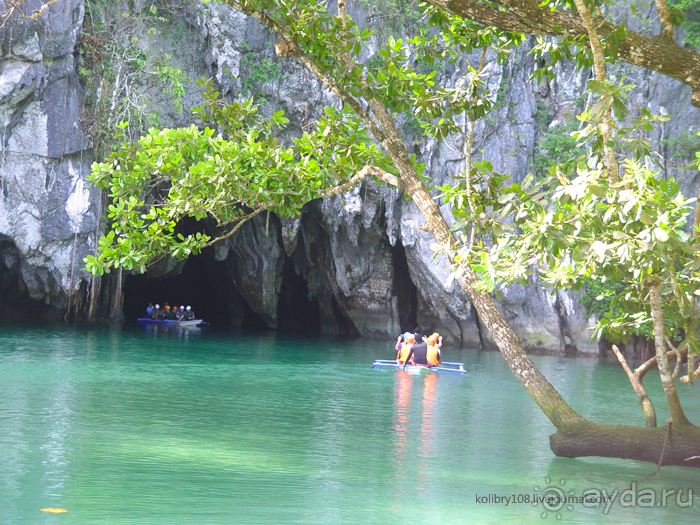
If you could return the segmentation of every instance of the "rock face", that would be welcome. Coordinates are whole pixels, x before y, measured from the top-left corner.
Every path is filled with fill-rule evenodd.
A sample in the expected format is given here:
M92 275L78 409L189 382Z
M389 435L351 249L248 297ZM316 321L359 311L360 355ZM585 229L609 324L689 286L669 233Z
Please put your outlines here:
M290 329L311 321L321 332L387 338L406 330L439 331L449 344L486 348L493 345L459 286L445 284L449 273L444 260L433 260L432 237L420 229L424 221L414 205L395 190L367 181L347 194L307 205L297 219L258 216L215 250L214 259L224 262L225 272L215 276L233 289L229 310L232 324L243 324L248 308L270 328ZM60 0L42 21L9 26L2 32L3 58L0 79L0 110L4 125L0 171L0 292L23 295L66 309L70 290L86 279L81 260L92 250L99 216L98 197L84 182L92 158L79 124L82 92L73 58L84 12L80 0ZM291 122L281 139L297 136L325 106L339 103L297 60L276 58L269 40L274 40L260 24L220 4L209 3L182 10L182 19L198 36L197 49L188 49L187 72L193 79L205 73L215 78L222 93L232 96L243 91L265 97L262 112L284 110ZM575 110L589 74L561 65L556 81L538 84L529 81L534 66L525 44L502 69L493 59L488 63L486 80L501 106L476 126L476 151L486 151L496 171L508 174L518 182L532 169L538 140L562 123L568 110ZM499 294L502 311L529 349L558 353L595 353L599 346L588 342L590 322L571 293L546 291L534 285L513 286ZM691 108L689 87L645 71L633 71L631 81L638 86L631 96L635 103L675 117L657 130L652 140L660 141L697 131L697 109ZM463 169L463 160L449 145L417 137L407 128L406 141L426 167L426 173L438 184L446 184ZM699 184L694 175L681 174L669 163L665 174L681 177L685 194L693 197ZM439 76L454 84L459 73L447 65ZM668 141L666 157L671 158L673 141ZM364 24L365 15L356 11L356 18ZM443 214L450 220L449 208L443 206Z
M82 269L82 259L94 246L93 234L98 220L98 194L87 186L86 178L91 162L91 150L83 135L79 122L83 93L75 71L74 57L76 42L81 30L84 8L81 0L63 0L50 7L39 21L10 23L1 30L2 56L0 75L0 118L2 122L2 138L0 156L0 272L18 278L15 291L25 297L62 309L66 308L71 290L76 290L87 276ZM22 5L27 13L41 6L40 0L31 0Z

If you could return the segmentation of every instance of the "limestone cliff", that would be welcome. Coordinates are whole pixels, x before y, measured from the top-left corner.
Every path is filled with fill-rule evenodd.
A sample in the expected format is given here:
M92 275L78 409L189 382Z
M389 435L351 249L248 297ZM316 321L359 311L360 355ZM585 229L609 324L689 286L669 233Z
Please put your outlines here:
M299 218L258 217L214 252L217 274L210 277L230 285L229 316L234 325L244 322L243 305L270 327L283 329L291 323L288 312L300 292L317 309L321 332L392 338L405 329L438 330L453 344L487 347L491 344L461 289L446 283L445 261L433 260L430 236L420 229L423 220L416 208L397 191L368 181L348 193L323 202L311 202ZM60 0L40 22L9 25L4 31L0 97L3 119L0 209L0 290L7 297L25 296L54 306L57 313L65 312L69 301L87 294L69 295L81 285L86 291L89 278L82 270L82 258L93 249L99 221L98 195L84 183L92 157L80 123L83 90L76 74L76 42L82 26L84 9L81 0ZM282 138L296 136L325 106L339 103L299 62L274 56L271 35L256 22L219 4L210 3L177 10L177 23L186 28L187 40L164 31L139 42L145 49L170 46L173 62L186 70L190 79L211 75L228 96L251 93L265 99L262 112L284 109L291 122ZM486 152L495 169L520 181L536 163L537 143L564 121L568 112L575 110L589 74L563 65L555 81L537 84L528 79L536 65L528 54L531 41L502 69L492 60L487 64L489 88L498 96L500 108L477 125L477 150ZM513 286L501 294L500 306L528 348L560 353L597 352L597 345L588 342L588 321L574 296L563 291L553 294L534 286ZM633 71L630 81L637 84L632 100L654 112L675 115L651 137L658 141L698 131L697 109L691 107L689 88L647 71ZM446 144L424 139L406 127L406 142L426 165L426 173L442 185L464 168L462 158ZM682 179L686 195L695 196L698 183L694 172L677 172L670 163L667 172ZM161 123L167 125L187 123L190 116L163 110ZM190 106L196 103L196 86L189 81L184 102ZM456 72L448 66L439 75L449 83L455 80ZM358 11L353 13L362 24L368 16ZM270 66L266 75L256 75L263 64ZM675 153L666 145L667 159Z
M82 271L82 258L94 249L94 232L99 219L98 194L87 185L86 178L92 159L90 147L84 137L79 119L83 97L74 62L75 46L82 27L84 8L82 0L66 0L54 4L37 22L10 22L0 32L2 59L0 74L0 117L2 121L2 137L0 158L0 274L3 278L0 284L0 314L6 318L22 310L23 296L61 310L68 308L69 298L85 275ZM41 1L31 0L23 6L28 12L41 6Z

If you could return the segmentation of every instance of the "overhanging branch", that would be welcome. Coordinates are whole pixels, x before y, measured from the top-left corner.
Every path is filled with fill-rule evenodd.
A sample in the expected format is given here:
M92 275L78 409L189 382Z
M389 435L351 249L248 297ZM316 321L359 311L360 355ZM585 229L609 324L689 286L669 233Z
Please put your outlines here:
M504 10L473 0L425 0L429 3L463 17L488 26L496 27L502 30L528 34L561 38L568 36L581 36L587 34L585 25L578 14L558 9L552 11L538 0L493 0ZM700 54L694 50L684 48L668 37L668 33L654 36L648 36L628 30L626 38L622 39L617 46L618 58L625 62L669 76L691 87L693 91L691 102L695 107L700 107ZM596 27L601 38L620 30L620 26L608 23Z

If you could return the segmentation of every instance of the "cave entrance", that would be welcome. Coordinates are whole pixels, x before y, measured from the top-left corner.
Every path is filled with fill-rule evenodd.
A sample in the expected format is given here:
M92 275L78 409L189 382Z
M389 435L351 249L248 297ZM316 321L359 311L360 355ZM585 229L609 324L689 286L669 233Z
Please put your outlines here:
M49 307L42 302L30 298L21 275L21 255L15 243L8 236L0 235L0 298L0 322L7 322L16 323L28 320L44 320L49 312Z
M403 245L397 242L392 248L393 274L393 290L398 302L399 321L402 332L409 331L413 332L417 329L418 295L418 291L410 276L408 263L405 251Z
M277 318L277 332L282 333L300 335L321 335L321 309L317 298L309 300L308 296L309 292L306 280L295 272L294 265L291 258L287 258L283 268L281 290L278 297Z
M123 288L124 298L124 317L128 323L138 318L146 316L146 308L149 303L158 304L163 308L166 302L171 306L191 306L197 316L217 328L240 327L253 330L267 329L266 323L256 315L240 294L227 275L225 262L214 261L213 249L205 249L201 255L188 257L179 275L167 275L157 278L148 278L147 274L135 275L128 275Z

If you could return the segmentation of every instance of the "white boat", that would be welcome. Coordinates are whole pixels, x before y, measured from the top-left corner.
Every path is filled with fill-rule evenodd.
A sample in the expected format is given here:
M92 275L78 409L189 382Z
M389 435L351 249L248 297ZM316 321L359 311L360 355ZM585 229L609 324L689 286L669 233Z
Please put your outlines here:
M434 372L454 372L463 374L465 372L463 363L443 362L438 366L432 367L399 364L396 360L375 360L371 368L394 368L404 370L409 373L416 374Z
M177 321L179 320L159 320L147 318L139 318L138 321L139 323L150 324L158 324L166 326L180 327L191 328L199 328L208 326L208 323L207 323L201 319L196 319Z

